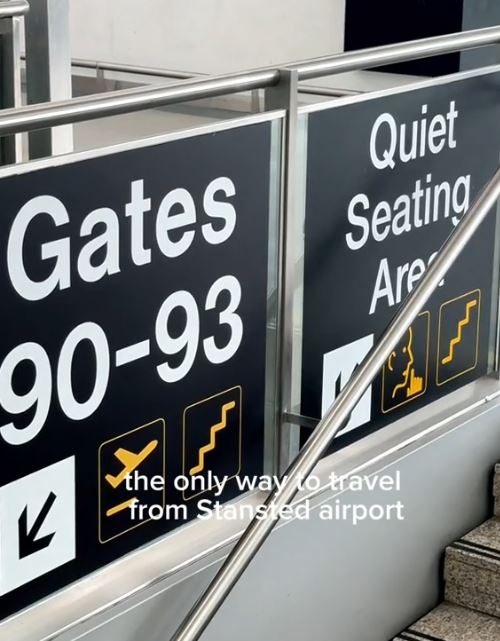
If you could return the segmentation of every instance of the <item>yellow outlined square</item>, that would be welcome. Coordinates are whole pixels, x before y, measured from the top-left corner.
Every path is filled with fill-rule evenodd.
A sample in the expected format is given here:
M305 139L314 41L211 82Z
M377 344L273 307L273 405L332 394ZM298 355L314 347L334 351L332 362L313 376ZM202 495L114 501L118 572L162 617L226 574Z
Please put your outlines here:
M458 378L473 370L477 367L479 360L479 341L481 310L481 289L475 289L445 302L440 306L438 333L436 370L436 385L441 386ZM474 360L471 365L443 379L440 378L440 374L445 366L444 360L451 358L453 361L453 348L460 344L461 340L461 331L470 321L470 316L468 322L464 324L468 317L468 307L475 299L477 307L476 330L474 333L475 341ZM456 334L447 346L445 350L441 350L442 327L443 316L447 307L463 299L466 299L471 296L471 301L465 306L463 319L458 324L456 330ZM472 298L473 295L477 295L476 297ZM442 358L445 353L446 351L446 356Z
M387 414L396 409L413 401L422 396L426 393L428 387L429 373L430 341L430 335L431 313L428 311L423 311L416 318L426 318L426 336L425 359L425 370L423 386L421 391L408 397L404 400L394 405L387 407L385 403L386 395L386 386L387 380L386 369L388 366L389 359L384 365L382 372L381 406L382 414ZM413 324L409 329L413 329Z
M238 391L238 454L237 470L230 476L228 476L228 480L235 478L240 474L242 463L242 403L243 391L241 386L235 386L197 402L185 408L183 415L183 452L182 456L183 474L185 478L190 478L190 472L187 468L187 420L189 412L198 407L204 404L211 403L224 396ZM183 491L183 498L186 502L194 499L201 495L213 490L213 486L194 494L190 495Z
M107 447L117 442L154 426L160 426L162 439L160 450L161 454L161 467L160 474L165 482L166 476L166 424L164 419L160 418L106 441L100 445L98 452L98 539L101 544L107 543L151 521L152 519L141 520L134 525L107 538L103 538L102 534L103 526L102 518L103 514L102 487L104 478L101 464L103 451ZM162 491L156 492L162 496L162 501L161 506L165 508L166 500L166 488L164 483ZM155 504L160 504L157 500Z

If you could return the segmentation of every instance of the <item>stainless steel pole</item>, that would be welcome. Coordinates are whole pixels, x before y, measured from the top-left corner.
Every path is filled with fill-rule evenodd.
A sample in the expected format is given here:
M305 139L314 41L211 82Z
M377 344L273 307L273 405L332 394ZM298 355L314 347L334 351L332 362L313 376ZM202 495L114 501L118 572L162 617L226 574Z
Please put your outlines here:
M25 0L4 0L0 2L0 18L19 17L24 15L28 13L30 7L29 3Z
M71 99L72 95L70 39L69 32L69 0L31 0L30 11L25 20L26 56L26 86L28 104L47 103ZM30 158L36 158L69 152L73 151L73 133L71 125L41 130L30 134L29 139Z
M128 89L107 94L100 94L46 104L32 105L19 109L2 111L0 115L0 135L46 128L63 124L128 113L170 104L275 86L280 80L279 68L267 68L219 76L204 77L163 85ZM299 81L352 70L380 66L386 64L491 45L500 44L500 26L463 33L454 34L394 45L381 47L286 65L287 69L297 69Z
M155 85L147 88L141 87L113 92L81 97L66 101L27 106L20 109L11 109L0 112L0 135L40 129L65 124L148 109L170 104L240 92L275 85L279 80L279 70L267 70L259 72L241 73L204 79L198 79L163 85Z
M467 50L489 45L498 44L498 26L489 28L452 34L380 47L369 48L344 54L319 58L296 64L300 81L328 75L398 63L416 59L430 57L441 54Z
M354 375L315 430L295 460L283 475L281 489L272 491L265 503L268 509L267 517L261 520L254 518L205 592L183 622L171 641L197 641L200 637L242 574L272 531L277 521L275 514L291 502L298 491L299 481L303 481L310 474L369 386L378 374L389 356L483 221L500 198L500 168L445 243L435 259L417 286L409 296L377 344L356 371Z

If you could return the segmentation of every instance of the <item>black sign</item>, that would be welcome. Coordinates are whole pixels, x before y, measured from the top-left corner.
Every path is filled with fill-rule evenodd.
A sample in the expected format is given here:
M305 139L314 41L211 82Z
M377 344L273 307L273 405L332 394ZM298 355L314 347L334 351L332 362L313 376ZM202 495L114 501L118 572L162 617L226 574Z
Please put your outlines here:
M326 411L375 343L483 186L496 170L499 156L500 74L493 73L467 78L356 101L309 113L305 237L302 410L305 415L319 417ZM335 445L343 446L487 373L491 317L495 217L490 215L385 364L383 370L357 406Z
M1 179L0 254L1 321L0 368L0 616L6 616L193 518L198 513L197 498L213 497L213 477L227 480L218 500L224 501L238 493L235 475L262 474L264 414L270 184L271 125L268 121L101 156L33 170ZM196 478L199 484L183 484Z

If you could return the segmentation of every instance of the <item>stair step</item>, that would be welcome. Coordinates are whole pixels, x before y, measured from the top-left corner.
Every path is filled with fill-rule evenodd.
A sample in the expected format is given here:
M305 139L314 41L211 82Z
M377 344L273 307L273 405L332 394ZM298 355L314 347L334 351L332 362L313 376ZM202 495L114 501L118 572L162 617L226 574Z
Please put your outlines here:
M471 608L492 616L500 617L500 520L495 518L488 521L475 530L447 548L445 560L445 597L447 601Z
M496 618L449 603L444 603L395 638L394 641L498 641L500 637L500 619Z
M495 516L500 517L500 463L498 463L495 468L494 486L495 508Z

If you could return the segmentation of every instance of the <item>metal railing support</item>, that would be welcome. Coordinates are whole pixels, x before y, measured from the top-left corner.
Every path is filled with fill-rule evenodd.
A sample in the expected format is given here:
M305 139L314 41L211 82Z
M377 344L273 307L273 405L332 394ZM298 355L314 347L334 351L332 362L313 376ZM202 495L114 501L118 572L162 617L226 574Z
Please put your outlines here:
M22 107L21 49L21 41L22 17L17 17L0 19L0 48L1 90L0 105L1 109ZM0 139L0 164L3 165L21 162L23 158L22 134L16 134L11 136L7 136Z
M0 19L4 18L19 17L24 15L28 13L30 7L29 3L25 0L2 0L0 3Z
M500 168L450 236L416 287L406 300L377 344L357 369L328 412L320 422L295 460L283 474L279 488L272 491L265 502L268 514L264 519L254 518L205 592L183 622L171 641L197 641L223 603L233 587L272 531L277 522L276 514L293 500L298 491L300 482L308 477L338 432L342 429L356 405L375 378L392 352L429 299L483 221L500 198Z
M15 108L20 108L22 104L21 63L21 33L23 17L28 13L30 6L26 0L0 0L0 60L1 78L0 109ZM0 139L0 164L11 164L22 161L22 140L20 135L13 135Z
M26 45L26 80L27 100L29 104L50 103L54 101L70 100L72 96L71 71L71 57L69 35L69 0L31 0L30 11L25 21ZM73 148L73 134L71 125L34 131L29 135L29 146L30 158L34 158L72 152Z
M276 418L277 432L276 471L280 472L297 453L299 442L299 428L283 424L282 412L284 407L289 407L292 400L292 376L293 334L295 266L295 258L293 254L297 233L295 217L296 168L298 117L298 74L296 70L280 70L280 84L266 91L266 109L285 109L287 114L284 124L282 151L282 164L280 210L279 251L278 306L277 319L278 335L276 377L276 404L277 414Z
M100 94L63 101L29 106L19 109L5 110L0 115L0 135L40 129L71 123L127 113L183 102L276 86L280 80L280 69L272 67L245 72L197 78L169 84L128 89L107 94ZM286 65L286 69L297 69L299 81L340 73L447 53L451 53L500 43L500 26L431 38L335 55Z

